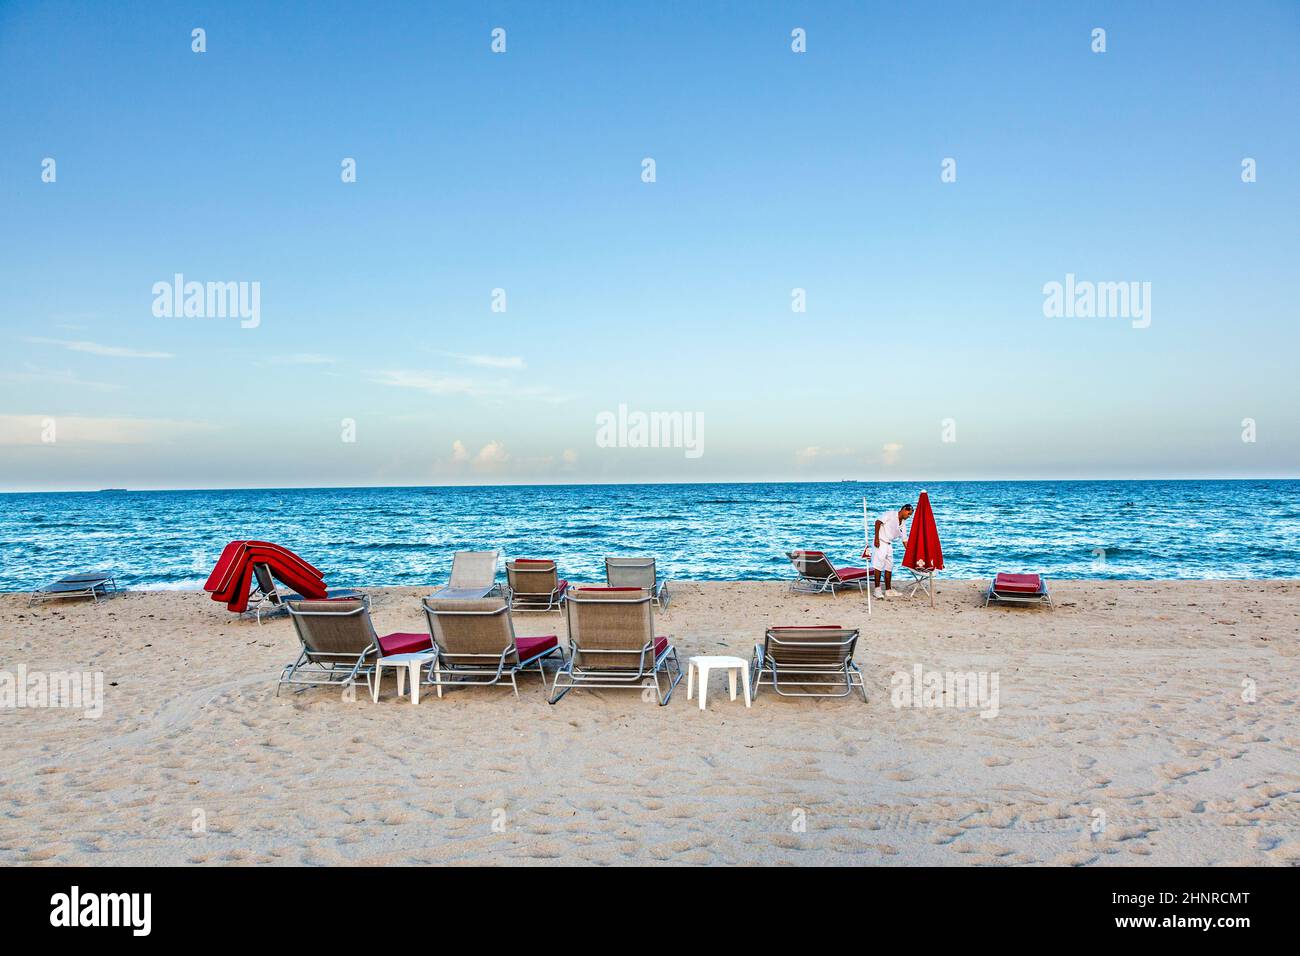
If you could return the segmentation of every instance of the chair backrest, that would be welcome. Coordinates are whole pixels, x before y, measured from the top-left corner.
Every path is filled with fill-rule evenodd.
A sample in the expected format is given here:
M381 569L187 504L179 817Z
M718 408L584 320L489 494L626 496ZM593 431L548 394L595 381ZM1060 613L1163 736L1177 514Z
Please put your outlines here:
M364 654L369 659L378 648L377 639L365 599L343 600L308 600L287 602L287 606L303 648L313 659L355 659Z
M657 583L656 562L654 558L624 557L606 557L605 562L608 587L636 587L654 589Z
M502 598L470 599L450 599L424 598L422 602L431 635L444 662L449 664L483 666L491 666L505 655L507 665L518 664L514 629L508 605Z
M452 589L465 588L489 588L495 584L499 559L499 551L461 551L454 553L452 570L449 585Z
M822 665L834 665L841 664L853 656L859 631L832 625L810 625L812 626L772 627L765 632L764 655L779 666Z
M506 563L507 579L510 588L515 594L549 596L558 586L558 570L555 562L547 559L517 559Z
M818 580L838 579L838 573L824 553L820 551L797 550L788 553L788 557L798 572L805 577Z
M272 604L278 605L282 602L269 567L265 562L254 562L252 567L260 590Z
M571 655L575 667L608 670L636 669L654 662L654 645L653 600L650 590L633 587L582 587L569 590L565 604Z

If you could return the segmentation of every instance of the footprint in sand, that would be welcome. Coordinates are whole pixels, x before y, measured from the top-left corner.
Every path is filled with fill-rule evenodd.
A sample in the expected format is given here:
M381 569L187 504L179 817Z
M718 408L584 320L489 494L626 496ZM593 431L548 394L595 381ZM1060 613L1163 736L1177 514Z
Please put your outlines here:
M1098 860L1098 854L1084 850L1078 850L1061 854L1052 860L1050 865L1057 866L1086 866Z
M1012 763L1012 759L999 755L984 757L982 763L988 767L997 767L1006 766Z

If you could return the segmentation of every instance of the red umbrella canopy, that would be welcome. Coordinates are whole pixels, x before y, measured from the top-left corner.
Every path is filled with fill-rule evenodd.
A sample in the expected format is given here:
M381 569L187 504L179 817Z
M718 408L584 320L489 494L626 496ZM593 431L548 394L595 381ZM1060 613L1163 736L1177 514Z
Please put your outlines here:
M916 511L911 520L911 526L902 565L919 571L942 570L944 566L942 550L933 513L927 491L921 491L918 501Z

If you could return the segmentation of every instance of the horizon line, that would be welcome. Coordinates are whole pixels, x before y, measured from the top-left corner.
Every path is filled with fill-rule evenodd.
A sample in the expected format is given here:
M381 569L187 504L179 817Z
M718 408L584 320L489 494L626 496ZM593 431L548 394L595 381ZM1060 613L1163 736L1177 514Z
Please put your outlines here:
M1298 481L1300 476L1274 476L1245 477L1163 476L1126 478L1116 477L953 478L931 479L902 478L890 479L779 479L692 481L598 481L485 483L481 484L265 485L206 487L182 487L19 489L0 490L0 495L79 494L180 492L378 490L449 488L491 489L496 488L610 487L697 485L745 485L794 484L819 485L848 484L871 485L894 484L933 484L994 483L1169 482Z

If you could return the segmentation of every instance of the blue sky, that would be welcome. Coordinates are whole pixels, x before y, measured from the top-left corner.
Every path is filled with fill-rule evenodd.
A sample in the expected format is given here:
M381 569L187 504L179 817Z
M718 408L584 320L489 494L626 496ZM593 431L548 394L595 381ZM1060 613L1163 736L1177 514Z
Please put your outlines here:
M1126 4L615 4L25 3L0 2L0 489L42 489L597 481L1222 476L1300 475L1298 342L1300 4ZM260 282L260 322L154 316L152 286L178 273L191 280ZM1082 280L1151 283L1150 327L1121 318L1045 318L1043 286L1072 273ZM704 451L597 446L596 415L619 408L699 415ZM807 53L791 52L791 29L807 30ZM491 53L492 28L506 29L507 53ZM343 158L356 158L357 182L340 182ZM207 52L191 52L192 28L206 29ZM806 289L807 312L791 312L793 288ZM1091 52L1093 28L1106 29L1106 53ZM940 182L944 158L956 159L957 181ZM1257 182L1240 180L1245 157L1257 161ZM656 160L656 182L642 182L643 158ZM41 181L44 158L56 160L56 182ZM506 290L506 312L490 310L495 288Z

